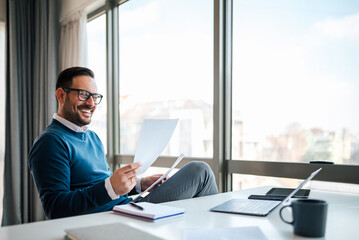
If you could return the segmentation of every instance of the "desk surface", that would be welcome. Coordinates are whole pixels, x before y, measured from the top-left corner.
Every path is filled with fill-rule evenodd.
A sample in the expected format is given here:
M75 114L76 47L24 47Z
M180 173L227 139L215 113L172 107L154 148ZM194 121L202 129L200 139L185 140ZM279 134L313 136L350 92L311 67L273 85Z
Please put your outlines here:
M292 226L281 221L279 217L280 205L266 217L249 216L243 215L210 212L209 209L230 199L235 198L246 198L251 194L265 194L271 187L262 187L246 190L224 193L216 195L186 200L165 203L166 205L182 207L187 210L184 216L177 218L155 223L138 220L119 215L111 212L106 212L32 223L12 226L0 228L0 239L4 240L11 239L52 239L56 240L64 239L66 229L106 224L120 222L141 230L166 239L182 239L182 230L189 227L202 228L241 227L242 226L259 226L268 239L304 239L293 234ZM312 190L309 198L324 199L329 203L326 233L325 239L358 239L359 232L356 228L359 223L359 195L328 192Z

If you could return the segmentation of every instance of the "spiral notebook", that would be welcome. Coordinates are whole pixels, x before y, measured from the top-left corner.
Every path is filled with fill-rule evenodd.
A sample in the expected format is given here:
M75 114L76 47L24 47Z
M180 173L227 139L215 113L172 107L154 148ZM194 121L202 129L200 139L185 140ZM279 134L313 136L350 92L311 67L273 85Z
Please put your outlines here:
M185 210L184 208L181 208L163 205L164 204L157 204L145 202L140 202L135 204L139 206L144 210L140 209L131 205L131 204L120 205L116 205L113 209L114 212L127 216L147 221L154 221L181 216L184 214Z

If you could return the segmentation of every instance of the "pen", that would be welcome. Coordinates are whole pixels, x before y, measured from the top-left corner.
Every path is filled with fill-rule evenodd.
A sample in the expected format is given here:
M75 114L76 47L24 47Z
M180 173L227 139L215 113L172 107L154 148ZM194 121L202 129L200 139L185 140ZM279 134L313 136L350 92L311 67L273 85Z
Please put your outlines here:
M141 206L133 202L129 202L130 205L140 210L144 210L145 209Z

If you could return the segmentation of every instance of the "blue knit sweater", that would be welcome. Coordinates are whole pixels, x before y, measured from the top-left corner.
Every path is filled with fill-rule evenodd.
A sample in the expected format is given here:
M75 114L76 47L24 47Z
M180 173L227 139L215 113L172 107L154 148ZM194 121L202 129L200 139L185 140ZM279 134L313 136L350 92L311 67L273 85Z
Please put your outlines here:
M103 145L97 135L92 131L88 130L82 133L73 131L66 127L56 120L54 120L35 141L28 157L28 165L33 177L46 215L51 219L110 210L114 205L127 203L131 200L126 195L112 201L106 190L104 180L112 175L104 153Z

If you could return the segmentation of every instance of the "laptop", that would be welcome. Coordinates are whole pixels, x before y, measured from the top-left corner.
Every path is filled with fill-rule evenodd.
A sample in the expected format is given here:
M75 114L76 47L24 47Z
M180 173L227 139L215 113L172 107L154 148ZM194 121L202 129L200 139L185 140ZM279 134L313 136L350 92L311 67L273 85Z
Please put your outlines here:
M287 205L289 204L289 199L296 193L319 172L323 168L319 168L319 169L310 174L310 176L304 181L285 198L281 201L267 200L245 199L232 199L210 209L210 211L217 212L223 212L228 213L241 214L259 216L266 216L274 209L280 204Z

